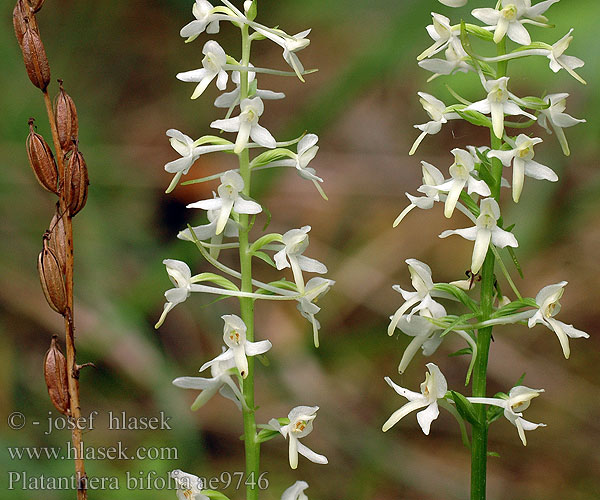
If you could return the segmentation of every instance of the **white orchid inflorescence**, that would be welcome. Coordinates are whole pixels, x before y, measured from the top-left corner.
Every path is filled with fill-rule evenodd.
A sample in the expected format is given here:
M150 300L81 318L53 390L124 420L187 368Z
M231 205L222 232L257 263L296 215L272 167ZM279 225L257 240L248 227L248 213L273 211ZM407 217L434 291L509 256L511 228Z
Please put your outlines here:
M324 277L313 277L305 282L304 272L325 274L328 270L322 262L306 256L310 226L265 234L254 238L255 219L265 213L268 225L272 214L251 195L252 174L263 170L284 167L294 167L300 182L307 180L314 184L323 198L327 199L312 163L319 149L317 135L308 133L289 141L279 141L262 125L267 102L285 98L284 93L258 88L258 74L298 77L301 81L314 70L305 70L299 55L310 43L308 29L292 35L278 27L273 28L257 22L257 0L245 1L242 10L229 0L214 4L206 0L194 0L192 8L193 20L181 29L180 35L191 43L202 34L215 35L228 23L241 32L241 51L234 58L214 39L205 40L201 48L201 67L177 73L177 79L196 84L190 98L195 99L216 89L223 92L214 101L214 106L226 114L209 125L225 135L205 135L195 139L176 129L168 129L167 136L179 157L165 164L165 171L173 175L166 193L171 192L193 169L195 164L203 155L221 152L237 157L239 167L185 182L191 184L218 181L212 194L186 206L204 218L199 222L180 229L177 238L194 243L204 260L213 269L193 274L187 263L169 258L164 261L168 275L174 286L165 293L166 303L156 327L160 327L175 306L187 300L193 292L222 299L234 297L239 300L239 314L223 314L223 347L201 366L200 372L210 369L210 376L179 377L172 381L177 387L199 391L192 405L192 411L201 408L218 393L234 402L243 414L247 485L247 500L256 500L261 489L259 463L260 444L282 434L289 442L290 465L296 468L299 453L318 463L328 463L326 458L311 451L298 441L311 431L318 407L298 407L290 412L289 421L274 426L257 426L254 379L255 357L264 361L273 344L268 339L256 340L254 306L257 300L294 302L301 315L311 323L315 346L319 344L318 299L327 293L334 282ZM176 481L178 498L187 500L228 499L222 493L204 489L197 477L177 470L170 475ZM283 60L290 68L284 71L261 67L251 62L251 49L263 40L277 44L283 51ZM285 271L285 275L269 283L257 280L252 270L260 267L254 262L269 265L276 271ZM307 500L305 482L298 481L283 492L282 500ZM220 257L232 249L236 254L241 267L235 270Z
M590 337L587 333L556 319L566 281L544 287L535 298L523 298L505 263L511 261L521 274L516 252L518 228L504 218L501 206L506 203L517 203L528 194L525 177L557 183L558 175L547 164L551 157L542 151L543 138L523 130L537 124L556 137L565 156L571 154L564 129L586 122L565 113L567 93L547 93L549 82L544 78L540 96L517 96L520 79L508 71L511 60L532 57L547 58L551 72L556 73L563 69L577 81L586 83L575 70L585 66L583 61L566 53L573 38L573 29L553 44L533 40L529 26L552 28L544 14L560 0L533 1L529 0L492 0L490 7L473 9L471 15L484 25L462 21L454 23L444 15L432 13L433 23L426 28L434 43L417 56L419 66L433 74L430 80L459 73L476 74L479 95L461 96L446 84L455 104L424 92L417 93L430 121L415 126L421 133L408 153L412 156L426 137L437 134L460 119L485 129L489 134L489 144L453 147L454 162L448 170L448 175L430 163L422 160L423 184L416 190L424 196L407 195L410 202L392 224L396 228L414 208L428 210L442 204L445 217L450 218L458 211L470 220L469 228L442 231L440 238L457 235L474 242L471 260L463 259L467 277L447 283L433 283L429 266L415 259L407 259L414 292L394 286L404 300L391 318L387 333L410 337L397 370L403 375L420 349L426 357L432 355L450 333L460 336L467 344L454 355L470 355L466 379L473 387L469 398L449 388L437 365L428 362L428 373L419 393L408 391L386 378L387 383L409 402L392 414L382 428L387 431L410 412L418 410L417 419L424 433L429 434L431 424L438 416L440 407L447 409L459 422L464 443L472 451L472 498L485 499L485 474L488 428L502 413L517 429L521 441L526 445L525 432L544 426L524 419L523 412L543 390L530 389L518 383L507 394L501 393L490 399L485 392L493 326L544 325L557 335L565 358L570 356L569 339ZM458 8L468 4L467 0L438 0L445 6ZM501 187L511 187L512 200L503 200ZM506 285L516 298L512 301L501 291ZM471 441L466 430L466 422L472 425ZM453 253L447 257L455 261L462 258ZM484 55L486 42L492 55ZM530 88L535 79L528 74ZM479 297L471 296L479 288Z

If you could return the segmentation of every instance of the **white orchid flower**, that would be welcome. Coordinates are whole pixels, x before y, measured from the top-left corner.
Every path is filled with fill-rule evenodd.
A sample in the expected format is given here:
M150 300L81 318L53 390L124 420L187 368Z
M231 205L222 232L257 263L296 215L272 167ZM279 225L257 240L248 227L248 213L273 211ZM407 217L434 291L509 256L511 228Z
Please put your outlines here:
M188 265L182 261L170 259L166 259L162 261L166 268L169 278L175 287L165 292L165 296L167 300L164 306L164 310L154 328L159 328L163 323L168 313L177 305L185 301L190 295L192 291L200 291L200 286L192 283L191 271Z
M426 59L419 62L418 65L422 68L435 74L427 80L429 82L442 75L451 75L457 73L466 73L470 71L474 71L473 67L465 61L467 54L461 46L450 44L445 51L445 59L435 58Z
M303 492L310 486L304 481L296 481L292 486L286 489L282 495L281 500L308 500L307 495Z
M306 284L304 294L298 301L297 307L303 317L311 322L313 329L313 337L315 347L319 348L319 337L320 323L315 316L321 309L316 303L319 299L327 293L335 283L333 280L331 280L319 277L313 277Z
M448 389L446 379L435 363L427 363L428 370L425 380L421 385L421 393L412 392L395 384L389 377L385 377L385 381L401 396L409 400L406 404L394 412L384 424L382 428L383 432L387 431L404 417L413 411L423 408L426 408L417 414L417 420L425 435L429 435L431 424L439 415L438 399L443 399Z
M568 282L564 281L557 284L547 286L541 289L537 295L535 300L539 308L535 313L527 322L530 329L539 323L543 324L557 335L566 359L570 356L569 338L589 338L589 334L575 328L571 325L559 321L554 318L559 312L561 308L559 301Z
M283 48L283 58L294 71L300 80L304 81L302 74L304 73L304 67L301 62L296 53L305 48L310 44L310 40L306 37L310 34L311 29L303 31L294 35L289 35L282 31L277 29L272 29L268 30L255 27L256 31L277 44Z
M199 82L190 99L197 99L206 89L211 82L216 78L217 80L217 88L220 90L225 90L228 79L228 74L223 68L227 62L227 57L225 52L221 46L215 41L210 40L204 46L202 51L205 56L202 61L203 68L180 73L176 75L179 80L186 82Z
M446 110L446 106L442 101L427 93L419 92L420 102L424 109L430 117L432 121L418 125L414 125L414 127L422 131L418 138L415 141L409 152L409 156L414 154L421 143L427 135L434 135L440 132L443 124L447 123L448 120L456 119L460 118L458 114L453 112L447 113Z
M305 286L302 271L313 272L323 274L327 272L326 266L317 260L302 255L309 245L308 231L312 230L310 226L305 226L300 229L292 229L283 234L283 244L280 249L274 256L275 263L278 270L291 267L298 290L301 294L305 291Z
M439 0L440 2L441 3L447 6L452 7L461 7L465 5L466 5L468 0Z
M549 104L549 108L541 110L541 113L538 119L540 124L550 135L554 130L563 151L566 156L570 156L570 150L563 128L568 128L576 125L580 123L585 123L586 119L577 119L565 113L566 105L566 100L570 95L566 93L560 93L556 94L551 94L545 97L545 102Z
M444 214L448 219L452 216L456 207L462 191L466 186L468 194L476 193L482 196L489 196L491 192L487 184L482 180L477 180L472 176L476 173L475 166L475 161L471 153L462 149L456 148L451 151L455 158L455 161L449 169L450 179L436 186L423 186L418 189L427 194L444 192L448 193L445 202Z
M560 0L547 0L532 6L530 0L501 0L499 10L491 8L480 8L472 10L472 15L494 29L494 41L497 45L506 35L513 41L521 45L527 45L531 44L531 38L527 30L523 24L528 23L538 24L547 20L542 14L548 10L550 6Z
M426 161L422 161L423 184L418 189L419 192L424 192L426 196L418 197L405 193L411 203L400 213L393 223L393 227L397 227L408 213L415 208L419 208L425 210L431 209L435 203L440 201L439 191L435 190L429 190L428 187L436 187L444 182L444 177L440 170Z
M519 436L524 446L527 446L525 431L535 430L539 427L545 427L546 425L542 423L537 424L528 421L522 418L522 412L528 408L532 399L539 396L545 390L541 389L537 390L522 386L518 386L511 389L507 399L478 397L468 397L467 399L473 403L492 405L504 408L504 416L517 428Z
M573 30L572 28L566 35L553 45L551 51L547 56L550 61L550 69L555 73L564 68L567 72L581 83L586 84L586 81L577 74L574 70L585 65L584 61L576 57L563 54L568 48L573 38L572 34Z
M210 126L227 132L238 132L235 144L234 151L237 154L241 153L247 145L250 137L258 144L267 148L276 148L276 141L269 131L258 123L259 117L264 113L264 105L260 97L256 96L242 101L240 106L241 112L239 116L232 118L213 121Z
M219 15L214 13L214 8L212 4L206 0L196 0L192 8L192 13L196 19L192 21L182 28L180 32L180 36L187 38L186 43L194 40L205 31L209 34L214 34L218 33L220 28L219 23Z
M524 134L520 134L516 139L514 148L508 151L492 150L487 153L488 157L498 158L506 168L512 164L513 172L513 178L512 187L513 199L516 203L519 201L523 188L525 175L540 180L547 180L553 182L558 182L558 177L552 169L533 160L535 155L534 150L534 146L544 141L539 138L531 138Z
M498 227L497 222L500 217L500 210L497 201L492 198L486 198L480 202L480 214L476 222L476 226L464 229L452 230L448 230L441 233L439 237L444 238L455 234L475 243L472 257L471 270L472 274L477 274L480 270L485 259L490 243L499 248L504 248L508 246L515 248L518 247L518 242L513 234Z
M413 316L411 320L406 316L402 316L396 325L396 327L408 336L414 337L406 348L399 364L398 369L400 374L404 373L409 364L414 357L417 351L421 348L424 356L431 356L437 349L443 340L441 333L446 329L437 326L427 319L428 317L435 318L441 318L447 315L445 310L442 306L441 309L436 308L434 313L426 309L421 311L419 316ZM472 350L472 355L468 373L470 375L477 356L477 344L467 332L460 330L451 330L460 336L468 343Z
M418 62L422 60L438 53L445 49L450 45L454 45L456 50L459 51L463 49L459 37L459 31L451 26L449 18L445 16L436 13L432 13L432 24L427 26L426 29L431 38L434 40L434 44L420 54L417 58Z
M289 464L292 469L296 469L298 465L298 454L302 455L314 463L321 464L327 464L328 460L325 456L317 454L298 441L312 432L313 428L313 421L316 417L316 413L320 407L298 406L291 410L288 416L290 423L286 425L281 426L276 419L271 419L268 424L275 430L281 433L289 442Z
M210 366L211 372L211 378L195 377L180 377L173 380L173 385L181 388L201 391L191 407L191 411L196 411L205 404L218 392L224 397L233 401L239 409L246 405L244 397L232 378L233 369L236 369L235 359L231 358L227 360L216 362Z
M215 107L220 108L231 108L239 104L241 95L240 84L241 79L239 70L232 72L232 81L236 84L236 88L232 91L217 97L214 103ZM264 100L276 100L285 98L285 94L280 92L276 92L268 90L262 90L257 88L253 89L251 83L257 81L255 72L248 71L249 97L257 96ZM252 63L248 66L252 67Z
M218 197L200 201L187 205L187 208L198 208L210 211L210 210L219 211L216 228L216 235L220 234L224 231L232 211L238 214L259 214L262 210L260 205L253 201L243 199L240 194L244 188L244 182L241 176L235 171L227 171L220 177L221 183L218 189Z
M221 209L218 210L208 210L207 215L209 222L208 224L193 227L191 232L189 228L179 232L177 238L185 241L189 241L193 242L197 239L199 241L211 240L211 244L221 244L223 236L233 238L238 237L239 231L239 224L229 218L222 233L217 234L217 225L220 215Z
M412 316L419 311L429 311L432 317L442 317L446 315L444 307L432 298L450 298L449 294L435 290L432 278L431 268L426 264L415 259L408 259L405 261L408 266L411 277L411 282L415 292L403 290L399 285L394 285L393 289L401 294L405 302L394 314L388 327L388 335L392 336L398 323L405 313L411 309L406 321L411 321Z
M201 372L216 363L233 359L241 375L244 380L248 375L248 363L247 356L255 356L266 352L271 349L272 345L270 341L266 340L255 342L248 341L246 337L247 327L241 318L236 315L223 315L224 325L223 339L228 349L218 356L204 364L200 369Z
M177 487L177 496L178 500L211 500L205 495L201 493L204 487L204 480L194 475L179 470L175 470L170 473L170 476L175 480Z
M488 94L487 98L469 105L465 110L470 110L477 111L485 115L491 115L494 133L497 138L502 138L504 133L504 115L524 115L536 121L535 116L521 109L515 101L519 99L506 89L510 77L503 77L496 80L489 80L484 82L484 87Z

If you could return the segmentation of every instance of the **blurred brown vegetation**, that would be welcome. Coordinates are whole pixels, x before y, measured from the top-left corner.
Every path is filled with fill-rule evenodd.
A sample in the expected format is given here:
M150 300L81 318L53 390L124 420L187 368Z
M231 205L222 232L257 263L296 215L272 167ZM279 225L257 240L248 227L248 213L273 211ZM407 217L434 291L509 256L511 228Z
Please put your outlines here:
M445 228L464 227L461 216L446 222L440 209L413 212L395 231L390 225L420 183L421 158L444 169L451 163L449 149L488 140L471 127L455 122L425 141L414 159L406 154L417 133L411 126L425 120L415 92L422 89L451 102L442 78L427 86L427 74L416 66L415 56L430 42L424 29L432 10L458 16L432 0L329 0L259 1L259 20L295 33L312 26L311 46L302 53L304 65L321 69L302 86L296 79L261 77L261 87L286 92L288 100L269 103L261 122L283 140L308 130L319 134L321 150L313 165L325 179L329 202L323 202L312 186L291 173L258 173L256 186L273 215L273 231L311 224L311 255L326 263L337 286L321 303L322 347L314 351L308 326L292 305L258 304L257 334L274 342L269 364L258 376L259 421L282 415L299 403L322 407L307 445L330 458L327 468L302 460L296 473L287 467L287 444L277 439L264 445L262 462L272 486L263 498L274 499L297 478L309 481L309 498L356 500L431 500L468 498L469 457L453 419L443 412L426 438L411 415L383 436L380 424L404 402L382 382L386 374L408 388L417 388L424 374L424 359L417 354L405 376L394 376L407 337L386 335L387 318L401 303L391 284L409 285L405 259L415 257L431 265L436 282L460 279L469 263L472 244L457 239L439 240L436 236ZM195 394L172 387L172 378L191 374L220 347L220 315L237 310L233 299L205 307L203 299L195 296L174 310L158 333L153 328L169 284L161 262L164 257L186 260L193 269L206 269L191 244L175 240L176 232L198 216L184 206L209 194L212 185L181 186L169 196L162 193L170 178L161 167L175 157L163 133L173 127L195 137L211 132L207 124L221 113L210 106L217 90L209 90L199 101L189 102L191 87L174 79L175 73L199 67L201 42L185 45L177 32L190 18L191 1L148 0L84 2L48 0L38 18L55 78L61 77L79 109L81 151L86 155L91 179L88 207L75 221L77 317L80 361L94 361L98 367L81 375L83 414L99 409L104 420L84 438L90 446L109 446L122 439L128 446L177 446L179 461L93 461L87 464L90 475L124 477L125 470L166 472L177 467L204 477L242 470L241 420L232 403L218 397L196 414L187 409ZM557 30L533 32L551 43L572 27L577 28L570 52L585 59L585 89L563 73L552 75L545 62L511 64L513 89L520 95L570 91L569 112L589 122L567 131L573 155L565 159L552 137L546 137L536 159L555 168L562 180L555 186L528 179L519 209L506 209L521 244L518 255L526 276L517 283L522 292L533 297L542 286L568 279L561 319L590 333L590 340L573 340L571 360L565 361L555 336L543 328L497 328L491 354L489 392L506 391L526 372L525 385L547 389L527 412L527 419L549 425L530 434L527 448L523 448L513 427L502 419L491 428L490 448L501 456L489 460L489 499L494 500L588 500L600 498L598 344L599 322L600 173L598 163L600 68L595 27L600 11L597 0L565 0L549 10ZM60 318L45 306L34 265L52 203L32 177L24 150L28 116L38 116L38 132L48 135L41 98L29 84L11 26L12 1L0 0L0 164L0 277L0 408L0 461L3 470L54 475L71 474L68 461L10 461L6 447L64 445L69 435L59 431L47 436L31 425L18 432L6 428L6 416L14 410L43 421L51 410L40 366L52 334L60 332ZM107 411L137 415L172 415L172 432L106 432ZM454 388L461 390L467 359L444 357L462 344L447 340L434 357ZM173 492L124 490L90 494L90 498L162 499L175 497ZM192 168L197 178L229 168L230 157L206 156ZM264 42L256 45L256 59L263 66L282 67L280 49ZM72 498L67 492L7 492L2 497L27 500L42 495L48 500ZM462 76L451 80L454 89L470 97L481 95L476 80ZM238 54L237 32L226 27L218 39L229 53Z

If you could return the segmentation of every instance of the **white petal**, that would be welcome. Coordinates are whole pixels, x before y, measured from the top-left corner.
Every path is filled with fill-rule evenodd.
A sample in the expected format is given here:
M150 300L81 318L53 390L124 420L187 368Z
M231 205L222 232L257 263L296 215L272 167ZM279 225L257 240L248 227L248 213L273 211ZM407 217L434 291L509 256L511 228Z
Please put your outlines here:
M547 180L553 182L558 181L558 176L553 170L546 166L540 164L532 160L530 160L525 162L525 175L540 180Z
M309 272L313 272L322 274L327 273L327 267L320 262L314 259L300 255L297 258L297 260L301 270Z
M447 230L443 232L438 236L441 238L445 238L451 235L458 235L468 240L473 241L476 239L478 230L477 227L472 227L470 228L461 229L453 230Z
M261 341L255 342L246 341L245 346L246 354L249 356L255 356L264 353L268 351L272 348L272 343L268 340Z
M245 200L239 197L235 202L234 207L234 211L239 214L256 214L261 213L262 209L261 205L253 201L249 200Z
M498 227L497 227L492 230L492 242L496 247L500 248L504 248L507 246L514 248L518 248L518 242L515 237L513 233L504 230Z
M226 132L237 132L240 128L240 117L234 117L234 118L218 120L214 121L210 124L210 127L215 128L222 130Z
M509 25L507 33L508 37L515 42L521 45L527 45L531 44L531 38L527 30L521 23L517 21L512 21Z
M319 464L327 464L328 460L325 456L318 454L311 450L300 442L298 440L298 444L297 448L299 453L304 456L312 462Z
M439 415L439 410L438 405L436 401L427 406L427 408L417 413L417 420L423 431L425 435L429 435L431 424Z
M276 141L268 130L257 123L252 126L250 133L250 137L258 144L265 147L270 148L276 148Z

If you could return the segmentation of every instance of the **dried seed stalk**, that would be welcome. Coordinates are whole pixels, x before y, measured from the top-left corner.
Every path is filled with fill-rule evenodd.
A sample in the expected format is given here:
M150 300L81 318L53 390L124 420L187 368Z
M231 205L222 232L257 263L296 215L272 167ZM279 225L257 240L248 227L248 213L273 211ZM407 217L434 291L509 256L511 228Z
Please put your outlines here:
M45 51L44 47L38 32L34 31L29 25L27 17L24 19L27 25L23 36L22 45L22 49L26 70L32 83L41 90L45 91L49 84L51 79L49 63Z
M21 48L23 47L23 38L28 25L34 31L39 33L37 22L32 9L25 0L18 0L13 11L13 24L16 37Z
M87 199L89 180L88 172L86 164L82 154L76 149L70 157L67 168L67 178L66 187L68 196L67 199L71 217L73 217L85 206Z
M45 234L43 240L43 249L38 258L38 270L43 291L47 301L51 308L63 316L66 314L67 306L66 290L64 278L57 258L48 245L48 235Z
M54 113L57 126L57 130L60 143L63 152L70 151L78 139L78 120L76 108L73 100L64 90L62 80L58 80L60 86L60 90L55 99L54 104Z
M27 152L30 164L39 183L43 188L58 195L58 169L51 149L42 136L34 131L34 120L30 118L29 122L30 132L27 138L26 143Z
M57 341L58 335L53 335L50 348L47 352L44 361L44 375L48 391L51 401L57 410L66 416L70 416L70 404L68 388L68 376L67 361L61 350Z

